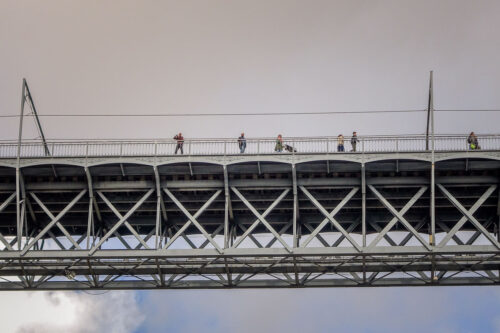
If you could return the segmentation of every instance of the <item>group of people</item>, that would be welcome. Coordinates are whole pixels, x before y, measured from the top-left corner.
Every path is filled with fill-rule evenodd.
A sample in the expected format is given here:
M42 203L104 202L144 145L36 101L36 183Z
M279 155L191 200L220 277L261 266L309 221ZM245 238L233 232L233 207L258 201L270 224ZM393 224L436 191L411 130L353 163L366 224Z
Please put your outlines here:
M285 151L292 152L297 152L297 150L292 146L283 143L283 138L281 134L279 134L276 140L274 152L281 152ZM177 142L175 150L176 155L180 149L180 154L183 154L183 150L184 138L180 132L172 138ZM247 145L245 134L242 132L240 136L237 140L239 150L242 154L245 152ZM341 134L339 134L337 140L338 141L337 150L339 152L345 152L344 143L344 136ZM358 141L357 132L353 132L350 142L351 142L352 152L356 152L356 146Z
M344 136L341 134L339 134L337 138L337 151L339 152L343 152L345 151L344 144ZM350 151L355 152L356 152L357 143L358 141L357 133L358 132L354 131L351 137L350 143L351 143L352 150Z
M279 134L276 141L275 148L275 152L282 152L283 150L291 152L296 152L296 149L293 147L283 143L282 135L280 134ZM343 152L345 151L344 142L344 136L340 133L337 138L337 151L339 152ZM356 152L356 148L358 140L357 133L355 130L353 133L350 141L352 149L351 152Z
M285 151L292 152L298 152L294 147L287 144L284 144L282 135L280 133L276 139L274 151L277 152L281 152ZM469 149L474 150L480 149L477 137L474 132L471 132L467 140L468 146L469 144ZM176 140L177 144L175 150L175 155L180 149L180 153L183 154L183 150L184 138L180 132L172 139ZM247 145L245 134L241 133L237 140L238 146L240 153L244 153L246 149ZM337 152L344 152L345 150L344 144L345 140L343 135L339 134L337 138ZM354 131L351 137L350 141L352 149L351 152L356 152L356 149L358 141L357 133L358 132Z

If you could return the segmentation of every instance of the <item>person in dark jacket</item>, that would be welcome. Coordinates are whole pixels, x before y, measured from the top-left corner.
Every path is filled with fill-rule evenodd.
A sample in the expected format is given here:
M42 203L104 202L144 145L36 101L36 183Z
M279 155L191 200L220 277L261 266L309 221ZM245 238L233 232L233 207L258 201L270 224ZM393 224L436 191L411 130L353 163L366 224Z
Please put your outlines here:
M352 135L351 140L352 152L356 152L356 148L358 140L357 133L355 130Z
M474 132L471 132L467 140L468 144L469 144L469 148L472 150L480 149L478 142L478 139Z
M182 135L183 134L179 132L179 134L175 135L174 138L177 142L176 149L175 148L175 153L176 155L179 149L180 149L182 155L183 153L183 147L184 139Z
M241 135L238 139L238 146L240 150L240 153L244 153L246 148L246 138L244 137L244 133L241 133Z
M275 148L275 152L282 152L283 150L283 141L282 136L283 135L279 134L276 141Z

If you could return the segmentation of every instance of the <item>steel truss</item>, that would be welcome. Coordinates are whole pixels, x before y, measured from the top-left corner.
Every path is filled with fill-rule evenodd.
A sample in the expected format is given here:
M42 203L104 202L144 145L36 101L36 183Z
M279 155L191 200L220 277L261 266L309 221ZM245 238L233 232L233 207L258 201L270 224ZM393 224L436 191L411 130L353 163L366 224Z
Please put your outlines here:
M165 180L165 172L156 166L152 167L150 180L130 182L125 179L103 182L88 166L83 170L84 188L77 186L74 179L51 183L27 181L21 169L19 192L4 190L0 193L0 290L53 289L263 288L294 287L402 286L452 285L494 285L500 283L500 246L498 232L498 178L492 175L476 176L474 183L462 177L440 175L435 182L436 191L431 196L432 182L424 181L420 174L409 181L404 176L388 178L366 175L366 167L363 163L352 180L339 178L305 178L310 172L292 164L288 170L263 181L260 163L257 173L246 179L235 177L236 173L224 165L211 186L197 180L194 175ZM198 166L193 161L188 170L196 172ZM19 213L14 209L19 196ZM120 175L128 170L120 165Z

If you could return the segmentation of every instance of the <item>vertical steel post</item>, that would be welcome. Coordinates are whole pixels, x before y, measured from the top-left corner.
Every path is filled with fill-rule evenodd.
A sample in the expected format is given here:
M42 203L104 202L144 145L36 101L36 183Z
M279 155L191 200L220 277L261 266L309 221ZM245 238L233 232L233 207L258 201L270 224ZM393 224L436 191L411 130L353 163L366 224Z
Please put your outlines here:
M298 239L297 228L298 206L298 200L296 169L296 165L292 164L293 189L293 199L294 197L293 208L293 247L298 247Z
M431 109L433 108L432 103L433 103L432 98L432 88L433 90L432 83L433 71L430 71L429 91L428 98L427 118L426 135L426 149L428 152L429 148L429 131L430 123L432 115L430 114L432 113Z
M88 218L87 232L87 236L86 249L89 250L90 250L90 240L91 228L93 231L93 198L91 195L89 198Z
M24 108L26 96L25 95L26 80L23 77L22 90L22 94L20 115L19 130L18 136L17 151L16 177L16 205L17 235L17 239L18 249L21 250L22 237L21 230L21 220L20 197L20 156L21 152L22 132L23 128Z
M229 247L229 204L230 196L228 182L228 177L227 166L225 165L223 166L224 176L224 180L225 200L224 221L224 249L230 248Z
M431 219L431 240L430 245L434 247L435 241L435 147L434 124L434 117L433 94L433 71L431 71L430 74L429 102L428 106L429 106L430 115L431 131L431 190L431 213L430 211Z
M499 241L500 243L500 186L499 189L498 194L497 211L498 222L497 231L497 241Z
M366 181L365 170L365 166L364 161L361 166L361 180L362 200L362 244L363 248L366 247Z
M157 197L156 213L155 230L155 248L159 250L159 240L161 232L161 208L162 202L161 185L161 181L160 177L156 163L157 163L156 150L156 142L155 144L155 165L153 166L153 170L155 178L156 191Z
M160 220L161 202L162 198L161 195L157 195L157 199L156 216L155 235L155 249L159 249L160 247L159 241L160 233Z
M497 241L500 242L500 186L499 189L498 194L497 211L497 215L498 219L497 226ZM499 280L500 278L500 267L499 269Z

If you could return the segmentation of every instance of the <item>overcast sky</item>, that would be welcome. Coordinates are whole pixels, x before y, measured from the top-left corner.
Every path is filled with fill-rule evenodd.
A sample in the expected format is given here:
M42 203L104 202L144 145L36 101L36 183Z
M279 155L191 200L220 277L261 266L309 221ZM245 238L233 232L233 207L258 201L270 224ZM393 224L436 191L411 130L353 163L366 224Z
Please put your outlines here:
M429 71L435 70L435 107L439 109L469 109L500 108L500 48L499 25L500 1L297 1L291 0L245 1L45 1L1 1L0 6L0 114L19 114L21 79L26 76L40 114L89 114L288 112L426 109ZM425 129L425 113L419 114L252 117L156 118L42 118L42 124L48 138L131 138L136 137L171 138L175 132L182 131L186 137L235 137L244 129L248 136L295 136L348 134L355 128L361 134L423 133ZM436 131L441 133L498 132L498 113L456 114L444 113L436 115ZM15 138L17 134L17 119L2 119L1 138ZM36 131L27 127L26 138L36 137Z
M296 1L292 0L212 1L17 1L0 0L0 116L19 113L22 77L27 79L40 115L180 113L302 112L421 109L426 108L429 70L435 72L435 108L440 109L500 109L500 1L421 0L417 1ZM457 332L500 331L500 293L498 288L410 288L294 290L115 292L97 296L80 293L0 293L0 323L11 332L142 332L175 331L185 332L318 331L422 331ZM170 138L180 130L188 137L236 137L243 130L250 137L283 135L302 136L347 134L356 129L361 134L390 134L421 133L425 132L425 118L423 114L250 117L105 118L40 118L47 138ZM435 130L439 133L498 133L499 113L437 113ZM1 118L0 139L16 139L18 122L16 118ZM33 120L27 119L24 138L36 138Z

